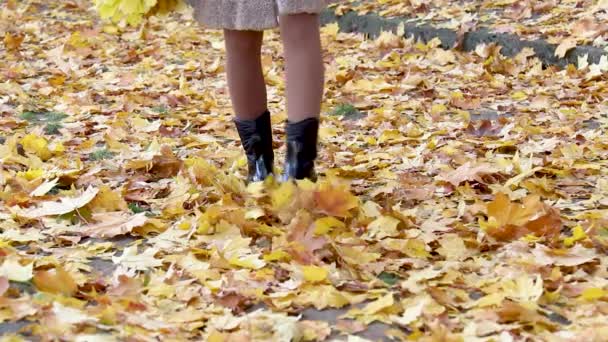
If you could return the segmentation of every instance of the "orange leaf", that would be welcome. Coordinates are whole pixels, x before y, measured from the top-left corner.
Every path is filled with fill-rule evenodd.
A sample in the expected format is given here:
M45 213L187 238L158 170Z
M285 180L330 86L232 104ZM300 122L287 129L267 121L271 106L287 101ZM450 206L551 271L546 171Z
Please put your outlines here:
M6 32L4 38L4 43L6 47L7 50L11 51L15 51L19 49L25 37L23 34L12 34L8 32Z
M58 266L53 269L40 271L36 271L33 278L34 285L40 290L46 292L65 295L66 296L72 296L78 291L78 286L74 280L68 272L64 270L61 266Z
M558 210L543 203L538 196L529 196L524 199L522 204L511 202L505 194L498 194L495 199L487 205L488 222L482 223L489 235L501 241L507 241L517 239L528 234L532 234L538 237L556 238L560 232L562 224L560 215Z
M338 217L349 217L350 215L349 211L352 209L357 207L358 203L358 199L351 193L346 185L330 183L326 182L327 183L322 183L314 194L315 205L320 211L328 215Z

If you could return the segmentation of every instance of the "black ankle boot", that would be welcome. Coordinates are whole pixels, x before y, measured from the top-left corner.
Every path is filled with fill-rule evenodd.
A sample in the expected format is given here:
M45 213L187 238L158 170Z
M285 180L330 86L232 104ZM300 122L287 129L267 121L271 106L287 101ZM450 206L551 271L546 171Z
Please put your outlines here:
M309 179L313 181L317 179L314 166L317 155L317 150L319 123L319 119L315 118L310 118L297 123L287 123L286 129L287 141L287 152L284 170L281 180L286 181L290 179Z
M273 168L274 156L272 142L272 131L270 114L267 110L258 118L254 120L242 120L234 119L244 149L246 153L248 161L248 182L257 182L265 180L269 175L273 173Z

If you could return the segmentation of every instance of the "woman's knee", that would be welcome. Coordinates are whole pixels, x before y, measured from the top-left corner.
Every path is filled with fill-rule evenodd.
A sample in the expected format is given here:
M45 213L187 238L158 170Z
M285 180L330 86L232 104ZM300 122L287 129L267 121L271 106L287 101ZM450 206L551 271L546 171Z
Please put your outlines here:
M286 44L291 44L296 46L301 45L306 45L310 42L314 42L319 40L319 16L316 14L295 14L293 15L285 15L280 17L280 27L283 40Z
M228 30L224 30L224 34L226 45L227 50L232 51L239 51L253 53L251 52L259 53L262 44L263 36L263 32L259 31L250 31Z

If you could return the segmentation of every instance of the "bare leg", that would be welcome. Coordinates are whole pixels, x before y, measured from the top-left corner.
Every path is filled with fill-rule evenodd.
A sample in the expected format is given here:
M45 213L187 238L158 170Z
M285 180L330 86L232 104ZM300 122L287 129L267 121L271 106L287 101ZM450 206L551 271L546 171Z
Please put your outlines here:
M324 86L324 70L319 28L319 16L314 14L297 14L280 16L280 27L285 53L287 88L287 108L289 121L295 123L311 118L319 118Z
M257 118L267 110L267 96L261 61L261 49L263 38L263 31L248 31L224 30L227 59L227 76L229 89L234 111L238 119L245 120L253 120Z

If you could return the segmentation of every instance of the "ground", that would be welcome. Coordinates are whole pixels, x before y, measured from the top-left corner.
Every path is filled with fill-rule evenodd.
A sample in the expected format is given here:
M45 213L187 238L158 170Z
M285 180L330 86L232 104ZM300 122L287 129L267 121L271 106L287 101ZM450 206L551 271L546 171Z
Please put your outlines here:
M544 65L528 48L505 58L493 44L479 45L471 53L441 49L439 41L418 42L387 32L372 39L358 33L341 33L335 23L322 28L327 74L319 163L320 182L244 184L245 160L234 129L223 69L223 41L219 32L203 29L184 14L150 18L145 26L127 28L100 21L90 3L83 1L42 2L2 2L0 75L0 202L0 329L6 340L146 341L150 340L269 341L307 340L546 341L603 341L608 334L608 198L607 77L603 66L582 62L562 68ZM263 56L279 161L284 157L283 124L286 118L281 50L278 32L267 32ZM580 1L578 15L605 19L606 1ZM423 11L440 17L444 13L462 13L461 8L437 1ZM388 16L410 8L395 1L373 11ZM361 4L342 4L331 11L362 10ZM572 1L556 1L555 17ZM521 10L509 0L505 12Z

